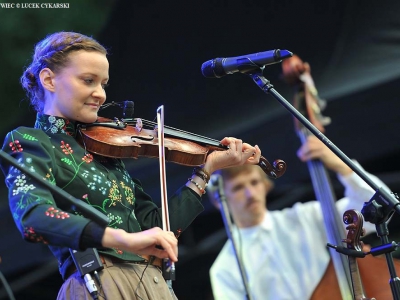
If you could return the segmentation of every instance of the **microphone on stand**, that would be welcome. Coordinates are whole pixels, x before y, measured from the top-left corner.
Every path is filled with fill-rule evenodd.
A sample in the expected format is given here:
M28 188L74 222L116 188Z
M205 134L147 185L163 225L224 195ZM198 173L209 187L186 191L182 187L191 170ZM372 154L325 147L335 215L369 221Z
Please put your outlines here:
M133 116L134 108L134 102L132 101L127 100L122 102L124 103L123 110L123 117L126 118L131 118Z
M212 174L210 178L209 184L205 187L213 199L211 199L217 202L217 203L222 204L219 202L225 201L225 195L223 187L223 180L221 175L219 174Z
M281 62L284 59L293 56L293 53L287 50L274 49L276 50L273 50L240 56L234 57L221 58L217 58L207 61L203 63L201 69L203 76L210 78L219 78L223 76L237 72L244 73L261 68L264 68L264 66Z
M102 105L101 104L100 110L107 108L111 106L117 106L123 109L123 118L130 118L133 116L134 110L134 101L126 100L125 101L117 102L112 101L112 102Z
M213 204L217 204L221 214L224 224L228 238L231 242L240 273L247 300L252 300L252 297L250 293L245 268L242 259L239 254L237 245L232 233L233 224L231 218L231 216L223 186L223 179L221 175L213 173L210 178L209 185L207 186L207 190L211 196L210 197L210 201L217 201Z

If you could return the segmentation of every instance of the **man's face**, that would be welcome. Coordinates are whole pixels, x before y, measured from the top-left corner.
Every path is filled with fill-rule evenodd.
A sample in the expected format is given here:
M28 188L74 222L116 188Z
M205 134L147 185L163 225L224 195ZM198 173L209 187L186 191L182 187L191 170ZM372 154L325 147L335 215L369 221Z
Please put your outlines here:
M256 168L239 174L235 177L224 181L224 189L228 204L235 221L239 227L244 227L253 226L259 223L262 219L265 213L266 207L266 196L269 189L268 183L263 175Z

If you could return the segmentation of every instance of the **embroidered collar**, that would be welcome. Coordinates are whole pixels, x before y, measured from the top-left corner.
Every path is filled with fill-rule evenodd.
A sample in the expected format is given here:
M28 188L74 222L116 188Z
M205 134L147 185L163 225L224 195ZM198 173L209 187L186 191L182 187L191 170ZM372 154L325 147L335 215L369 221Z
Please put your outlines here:
M47 133L56 134L66 134L75 137L76 135L76 129L75 122L69 120L64 118L43 114L38 113L37 116L35 124L35 128L41 129Z

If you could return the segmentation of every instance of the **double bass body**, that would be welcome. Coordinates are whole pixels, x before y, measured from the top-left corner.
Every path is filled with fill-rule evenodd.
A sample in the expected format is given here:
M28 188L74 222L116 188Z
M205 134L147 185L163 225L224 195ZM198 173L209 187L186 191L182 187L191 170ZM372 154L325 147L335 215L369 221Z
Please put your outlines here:
M382 257L374 257L369 255L364 258L357 258L357 260L360 276L364 287L365 293L369 298L365 298L365 300L373 297L377 300L392 300L393 298L389 283L390 277L386 262L386 260ZM312 295L311 300L329 299L336 300L342 300L339 287L332 261L331 260L322 279ZM397 274L400 274L400 263L395 259L395 267ZM356 300L362 300L361 298Z

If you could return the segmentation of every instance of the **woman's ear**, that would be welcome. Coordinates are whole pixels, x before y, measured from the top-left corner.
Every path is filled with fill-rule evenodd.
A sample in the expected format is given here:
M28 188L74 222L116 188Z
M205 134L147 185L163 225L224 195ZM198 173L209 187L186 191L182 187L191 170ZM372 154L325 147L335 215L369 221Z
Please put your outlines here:
M39 74L40 81L44 89L48 91L54 92L55 88L54 83L54 74L52 70L48 68L45 68L41 70Z

